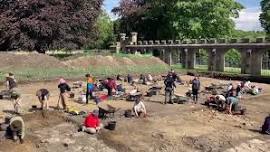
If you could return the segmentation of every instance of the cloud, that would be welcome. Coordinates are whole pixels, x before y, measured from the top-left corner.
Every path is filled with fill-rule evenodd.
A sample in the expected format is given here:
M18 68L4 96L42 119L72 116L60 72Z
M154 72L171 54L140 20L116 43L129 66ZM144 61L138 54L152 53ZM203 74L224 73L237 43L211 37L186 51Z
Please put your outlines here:
M235 19L234 20L236 25L236 29L247 31L261 31L263 30L260 23L259 18L261 11L259 7L255 7L257 8L250 8L244 9L244 10L240 12L240 14L239 18Z
M103 7L107 12L111 18L111 19L116 20L118 17L111 12L111 11L114 7L118 6L120 0L105 0L103 6Z

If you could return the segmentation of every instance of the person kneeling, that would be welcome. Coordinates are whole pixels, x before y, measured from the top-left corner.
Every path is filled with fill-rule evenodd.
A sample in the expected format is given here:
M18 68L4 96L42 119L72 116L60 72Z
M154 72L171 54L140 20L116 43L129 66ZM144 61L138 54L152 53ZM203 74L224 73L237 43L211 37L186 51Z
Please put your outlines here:
M23 120L22 117L18 116L13 116L15 117L7 117L6 116L5 121L2 125L1 123L1 129L0 131L4 131L6 132L5 137L9 139L10 138L14 140L14 142L17 142L19 140L21 144L24 142L25 130L25 125Z
M95 134L99 132L101 128L102 130L103 126L104 125L102 125L98 116L99 116L99 110L94 110L93 112L88 115L85 119L84 124L82 127L81 131L82 131L86 132L90 134Z
M146 117L147 113L146 114L146 109L141 97L139 98L135 101L134 107L133 105L133 110L135 114L136 117L140 117L141 116Z
M226 103L227 104L226 107L228 113L232 115L241 114L239 115L244 115L246 110L246 109L240 106L239 103L239 99L235 97L228 97Z

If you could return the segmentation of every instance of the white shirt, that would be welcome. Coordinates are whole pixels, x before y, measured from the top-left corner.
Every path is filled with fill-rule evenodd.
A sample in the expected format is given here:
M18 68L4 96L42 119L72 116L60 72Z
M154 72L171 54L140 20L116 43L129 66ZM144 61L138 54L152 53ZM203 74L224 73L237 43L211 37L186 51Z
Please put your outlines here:
M134 108L135 113L137 116L139 111L140 112L146 113L146 109L144 104L141 100L140 102L136 104L135 102L133 109Z
M227 91L230 91L233 87L234 86L230 85L227 87Z
M153 81L153 78L149 73L148 77L148 81Z
M226 98L222 95L216 95L216 98L218 96L219 97L219 101L225 102L226 100Z

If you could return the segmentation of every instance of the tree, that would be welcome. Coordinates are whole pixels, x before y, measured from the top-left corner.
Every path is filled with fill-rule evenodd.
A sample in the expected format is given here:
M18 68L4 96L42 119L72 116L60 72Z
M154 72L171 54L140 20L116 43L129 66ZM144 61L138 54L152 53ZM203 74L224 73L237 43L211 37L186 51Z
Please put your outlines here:
M270 0L262 0L261 3L262 12L260 16L260 20L263 28L264 28L268 35L269 33L270 35Z
M98 38L96 42L95 47L101 49L108 49L110 45L110 44L114 39L114 23L111 19L109 15L104 10L100 15L98 18L97 22L98 34L97 32Z
M121 17L121 24L123 31L121 32L126 32L137 31L141 34L147 39L159 39L178 38L182 39L187 38L215 38L227 36L231 35L234 28L234 23L232 18L238 17L240 11L243 7L242 5L234 0L220 0L218 1L210 0L140 0L121 0L119 7L114 8L112 11Z
M266 35L267 34L263 31L249 31L235 30L232 34L232 38L251 38L249 39L253 40L260 37L265 37Z
M80 48L95 36L95 31L93 28L97 18L100 13L101 7L103 0L0 0L0 51L9 50L36 50L40 52L43 52L48 49L56 49L67 48L71 49L76 48Z
M225 55L225 59L226 65L224 66L231 67L238 67L240 66L241 54L239 53L240 52L234 49L232 49L228 51Z

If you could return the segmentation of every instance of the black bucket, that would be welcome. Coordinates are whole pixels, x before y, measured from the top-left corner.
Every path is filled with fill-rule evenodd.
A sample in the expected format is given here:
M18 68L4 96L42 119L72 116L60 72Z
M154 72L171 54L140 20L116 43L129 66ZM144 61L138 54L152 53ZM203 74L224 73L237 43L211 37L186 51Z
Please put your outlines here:
M106 128L110 130L115 130L116 126L116 121L110 121L107 126Z
M126 110L124 114L125 117L127 118L131 118L132 116L132 110Z

